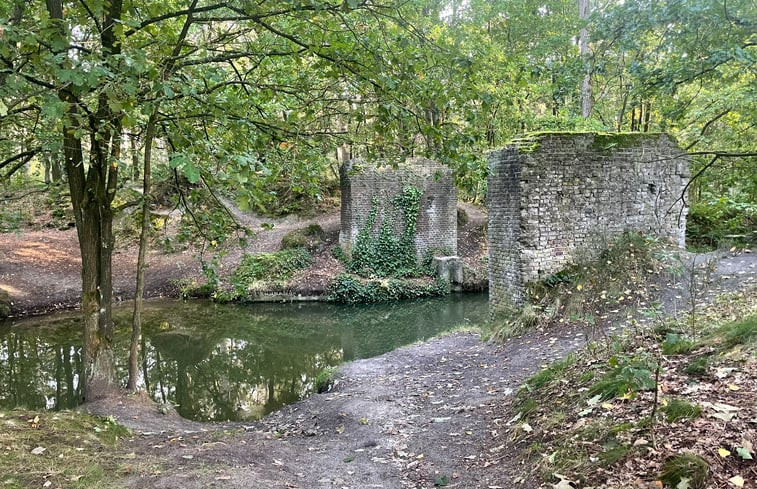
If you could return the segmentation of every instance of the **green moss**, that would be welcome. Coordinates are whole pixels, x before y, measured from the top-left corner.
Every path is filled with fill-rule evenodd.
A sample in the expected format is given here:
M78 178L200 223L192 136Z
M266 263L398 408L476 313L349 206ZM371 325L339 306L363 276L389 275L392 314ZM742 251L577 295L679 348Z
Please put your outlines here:
M607 153L615 150L637 146L644 141L659 138L664 133L652 132L622 132L614 133L590 131L539 131L528 133L521 137L511 141L509 145L517 146L520 154L528 154L538 152L541 147L541 141L548 137L587 136L593 136L591 148L602 153Z

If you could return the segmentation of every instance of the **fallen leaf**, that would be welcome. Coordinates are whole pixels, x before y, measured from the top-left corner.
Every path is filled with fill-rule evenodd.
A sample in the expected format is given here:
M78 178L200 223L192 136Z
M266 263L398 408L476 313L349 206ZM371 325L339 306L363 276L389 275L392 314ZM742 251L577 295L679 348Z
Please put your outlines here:
M740 387L734 384L728 384L727 386L729 390L736 391L737 391L741 388Z
M737 446L736 451L739 457L740 457L744 460L752 460L753 458L749 450L743 447L738 447Z
M730 478L729 481L730 482L737 487L741 488L744 487L745 481L740 475L736 475L736 476Z
M553 473L554 477L561 479L558 483L553 485L553 489L575 489L576 485L565 476L558 473Z
M724 448L719 448L718 450L718 454L723 458L725 458L731 455L731 452L728 450Z

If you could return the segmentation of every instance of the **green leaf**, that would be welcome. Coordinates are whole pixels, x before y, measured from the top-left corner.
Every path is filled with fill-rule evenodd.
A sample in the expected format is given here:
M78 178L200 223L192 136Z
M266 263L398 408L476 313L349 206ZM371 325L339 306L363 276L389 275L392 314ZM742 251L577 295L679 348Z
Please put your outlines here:
M449 477L445 475L443 475L439 477L434 479L434 485L438 487L448 486L449 482Z
M750 452L746 448L742 447L736 447L736 452L740 458L741 457L744 460L753 460L753 458Z

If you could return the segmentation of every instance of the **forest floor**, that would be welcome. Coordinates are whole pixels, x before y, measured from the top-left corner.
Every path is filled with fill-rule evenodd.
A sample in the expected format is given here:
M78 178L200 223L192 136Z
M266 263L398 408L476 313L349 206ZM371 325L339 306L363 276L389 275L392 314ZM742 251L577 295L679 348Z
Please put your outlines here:
M478 489L554 487L564 489L576 484L544 484L533 470L535 464L519 436L524 425L514 420L519 413L515 395L528 378L546 366L585 345L590 332L577 326L537 328L499 344L482 341L478 333L460 332L341 366L333 390L315 395L252 423L197 423L159 412L156 406L141 397L111 398L85 406L86 411L114 420L132 430L114 445L81 441L81 433L55 429L60 414L17 411L0 413L0 470L0 487L81 487L89 476L76 457L85 456L102 466L102 479L116 487L155 488L414 488L453 487ZM0 285L11 294L18 315L75 305L79 271L75 231L33 230L0 235L0 256L9 257L0 261ZM715 268L701 305L712 303L720 293L755 294L757 281L757 253L723 253L711 255ZM152 295L176 292L172 279L201 275L192 251L168 255L155 252L148 277ZM120 249L113 262L118 292L127 297L134 256L132 249ZM671 278L658 291L669 313L686 308L682 285ZM657 487L655 471L632 465L618 487ZM461 234L467 245L484 251L481 214L473 214L476 226ZM277 222L266 246L278 245L284 232L309 224L308 219ZM339 220L334 213L320 219L333 241ZM641 316L641 312L620 318L611 325L619 332ZM746 488L755 483L753 471L744 473ZM755 384L743 384L741 392L754 394ZM29 473L12 474L23 466ZM738 407L752 413L754 405ZM753 438L754 425L744 437ZM105 429L98 425L93 428L99 434Z

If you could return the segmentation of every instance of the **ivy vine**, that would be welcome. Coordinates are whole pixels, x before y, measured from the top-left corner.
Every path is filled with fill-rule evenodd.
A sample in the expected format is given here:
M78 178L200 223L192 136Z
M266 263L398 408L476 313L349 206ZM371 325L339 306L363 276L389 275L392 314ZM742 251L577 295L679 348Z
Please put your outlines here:
M347 266L348 271L366 277L404 277L417 276L423 274L418 266L415 243L422 191L410 185L403 187L401 192L392 199L390 211L382 213L380 226L377 233L375 229L379 214L380 203L378 198L374 196L371 203L371 208L364 224L359 231L352 249L352 257ZM395 222L397 218L401 219L402 227L399 236L395 231Z

